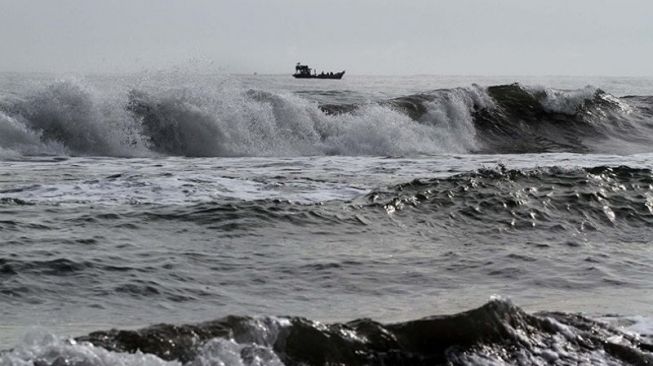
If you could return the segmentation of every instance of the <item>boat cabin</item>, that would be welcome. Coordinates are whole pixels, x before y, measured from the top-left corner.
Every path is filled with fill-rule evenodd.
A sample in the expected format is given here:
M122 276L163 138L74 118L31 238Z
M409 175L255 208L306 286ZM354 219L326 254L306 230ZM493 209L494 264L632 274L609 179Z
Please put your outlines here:
M310 76L311 74L311 68L308 67L308 65L302 65L298 62L295 68L296 70L295 74L298 75L303 75Z

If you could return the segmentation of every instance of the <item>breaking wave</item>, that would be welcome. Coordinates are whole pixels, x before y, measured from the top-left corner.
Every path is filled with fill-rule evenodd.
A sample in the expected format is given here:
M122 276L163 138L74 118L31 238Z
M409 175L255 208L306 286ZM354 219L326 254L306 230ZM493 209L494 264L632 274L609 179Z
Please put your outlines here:
M242 90L232 86L209 90L188 88L160 90L131 89L114 95L106 95L79 82L61 81L50 85L29 95L0 98L0 156L44 155L124 156L172 155L177 156L276 156L355 155L407 156L448 153L602 152L611 153L628 153L649 151L653 113L650 99L645 97L618 98L592 87L570 91L524 87L517 84L496 86L445 89L374 102L353 104L319 104L306 98L306 93L286 93L257 90Z
M326 324L299 317L259 318L232 316L204 323L183 325L161 324L138 330L119 330L99 331L71 340L52 337L33 337L15 349L0 355L3 365L102 365L106 364L143 365L384 365L576 365L581 364L604 365L645 365L653 363L653 345L646 338L579 315L555 312L528 313L506 300L496 298L477 309L452 315L436 316L387 325L370 319L360 319L344 323Z

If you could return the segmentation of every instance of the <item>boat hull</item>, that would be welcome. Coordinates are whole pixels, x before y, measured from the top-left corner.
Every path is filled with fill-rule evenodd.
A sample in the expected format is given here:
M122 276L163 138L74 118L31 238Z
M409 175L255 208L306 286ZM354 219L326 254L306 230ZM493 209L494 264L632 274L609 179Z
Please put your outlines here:
M341 79L345 73L345 71L340 72L336 73L332 74L316 74L318 75L310 74L293 74L293 77L300 79Z

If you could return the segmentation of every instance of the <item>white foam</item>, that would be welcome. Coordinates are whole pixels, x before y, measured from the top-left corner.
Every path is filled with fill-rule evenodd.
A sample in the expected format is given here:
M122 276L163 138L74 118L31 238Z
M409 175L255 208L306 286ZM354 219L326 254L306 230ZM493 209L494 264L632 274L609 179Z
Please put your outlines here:
M24 336L23 340L11 350L0 354L0 366L33 366L35 362L41 362L47 365L55 364L68 365L103 366L182 366L179 361L166 361L154 355L140 352L132 353L113 352L86 342L77 342L69 338L62 337L42 331L33 331ZM198 351L196 358L187 365L194 366L282 366L283 364L270 346L247 342L239 343L231 339L215 338L205 343Z
M464 153L478 149L478 144L476 140L476 132L473 119L472 112L476 108L494 108L494 103L489 95L481 88L475 85L469 88L457 88L447 92L436 95L436 99L427 104L427 114L420 120L432 126L435 130L435 134L434 138L437 139L437 145L445 152Z
M177 88L164 82L139 84L135 89L126 82L108 83L99 89L79 80L64 80L34 90L21 97L3 98L0 109L0 156L64 154L82 156L150 156L159 154L189 156L295 156L340 155L410 156L449 153L468 153L479 149L473 115L478 108L492 108L494 104L486 89L476 86L431 92L430 101L424 101L425 113L416 121L390 106L373 103L361 104L352 112L332 115L324 113L315 101L308 100L287 90L252 90L234 81L211 84L192 82ZM578 90L561 90L535 86L525 88L532 93L544 93L542 104L547 111L574 114L588 100L596 97L598 89L589 86ZM627 114L633 111L626 103L603 92L599 96L619 108L593 111L599 115L592 117L609 136L620 135L613 125L624 118L612 118L611 123L600 123L609 113ZM620 140L610 145L610 141L601 144L606 152L629 150ZM128 107L135 96L143 108L132 110Z
M253 343L242 344L230 339L217 338L209 341L201 347L198 356L188 365L193 366L283 366L282 362L270 347L263 346Z
M547 110L551 112L563 113L572 115L576 113L583 103L594 98L598 89L591 86L587 86L581 89L571 90L560 90L549 88L540 89L546 94L546 98L542 102L543 107Z
M86 180L64 180L56 182L47 182L13 186L11 191L0 193L0 197L16 198L31 203L58 204L86 204L90 203L107 205L122 204L157 204L168 205L223 201L227 199L235 199L249 201L278 199L303 204L317 203L335 200L350 200L366 193L370 190L350 186L344 183L330 182L318 182L311 180L295 180L288 182L277 180L266 182L249 179L222 177L218 171L214 174L198 172L186 172L181 175L146 175L126 173L118 177L110 177Z
M0 140L0 148L16 151L21 154L53 154L129 156L147 156L147 146L164 152L173 146L173 154L196 156L292 156L315 155L389 155L398 156L452 152L466 152L476 147L471 111L472 105L485 97L480 88L442 91L443 95L427 105L427 115L418 123L390 107L373 104L362 107L351 113L328 116L313 102L288 92L268 92L247 90L231 83L208 87L191 86L175 89L148 86L145 90L136 92L148 106L148 111L156 114L159 125L149 126L150 130L142 128L142 116L128 111L129 89L100 91L79 81L59 81L3 107L13 111L0 116L0 131L8 130ZM155 141L162 135L170 141Z
M387 107L373 104L362 107L351 113L335 115L327 115L320 110L317 104L288 93L273 93L232 89L198 90L167 90L161 94L151 96L148 101L175 118L176 128L180 129L174 136L188 146L194 146L190 154L241 156L347 155L407 155L453 151L460 152L470 147L469 137L464 141L456 141L459 131L451 127L466 121L451 120L458 118L456 114L448 114L445 119L436 113L432 116L430 125L417 123L404 114ZM458 103L458 100L433 103L432 109L443 109L442 103ZM170 128L172 123L166 119L160 128ZM196 138L205 133L208 139ZM462 117L472 120L467 114ZM208 146L196 146L203 143Z
M34 332L26 335L23 340L10 351L0 355L0 366L33 366L35 361L40 361L50 365L59 360L57 364L70 365L103 366L179 366L180 362L167 362L153 355L138 352L133 354L114 352L95 346L89 343L78 343L73 340L42 332Z
M15 118L0 111L0 157L8 157L13 158L20 155L25 155L46 154L50 155L55 154L61 154L65 152L64 146L56 142L43 143L39 132L29 128L25 124L20 122Z
M17 99L12 106L3 106L12 112L5 111L0 116L0 132L6 132L9 128L11 133L4 133L5 138L0 138L0 147L13 150L25 155L51 155L55 154L129 156L140 156L149 154L145 148L138 126L124 108L124 99L94 89L83 82L72 80L56 82L38 90L22 99Z

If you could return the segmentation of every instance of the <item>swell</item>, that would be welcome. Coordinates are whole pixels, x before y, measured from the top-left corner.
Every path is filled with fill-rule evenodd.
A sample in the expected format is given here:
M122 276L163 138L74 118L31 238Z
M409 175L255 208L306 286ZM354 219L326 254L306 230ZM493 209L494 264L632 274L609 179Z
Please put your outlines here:
M488 92L496 102L496 109L490 111L486 109L475 112L475 121L486 150L513 153L540 152L575 152L582 153L595 152L624 153L645 151L651 137L651 115L648 110L635 107L628 103L628 99L619 99L599 89L588 87L584 89L571 91L563 91L547 89L527 89L515 84L487 88Z
M310 100L309 93L289 93L242 89L235 87L164 89L128 89L115 94L99 91L78 82L62 81L25 95L0 98L0 150L3 156L40 155L134 156L153 155L196 156L262 156L359 155L408 156L445 153L487 153L602 152L623 154L648 151L652 135L653 105L649 97L630 97L618 98L592 87L568 91L517 85L445 89L366 103L347 103L345 96L338 94L333 103L318 103Z
M499 166L440 178L425 178L387 187L380 187L350 200L328 198L319 202L306 202L264 198L250 199L193 195L168 203L156 203L157 195L141 200L116 196L100 191L99 198L72 196L63 193L59 201L43 200L39 196L23 195L22 190L6 190L0 202L0 208L9 212L18 206L25 216L14 216L14 221L0 222L0 227L10 230L24 219L24 226L31 223L28 216L48 206L49 210L59 212L59 218L73 225L103 224L132 226L150 223L176 222L194 224L224 232L242 233L257 227L264 227L349 225L367 230L375 230L386 224L388 218L415 223L427 221L435 225L450 223L465 227L529 230L629 232L632 228L646 229L653 228L653 173L650 169L621 166L599 166L588 168L545 167L541 168L513 169ZM106 208L112 214L83 210L89 203ZM180 188L172 185L166 193L169 197ZM50 192L55 189L46 185L41 189Z
M448 178L422 179L374 191L355 201L363 210L380 209L398 220L414 222L429 222L440 225L452 224L473 229L512 230L568 232L572 238L576 232L600 232L607 236L633 233L633 227L639 230L653 228L653 173L648 169L641 169L622 166L617 167L600 166L591 168L564 168L558 167L518 170L507 169L502 167L455 175Z
M589 362L598 365L644 365L653 363L653 344L638 336L579 315L555 312L528 313L506 300L494 299L479 308L457 314L434 316L405 322L386 324L369 319L360 319L344 323L326 324L300 317L259 318L232 316L202 323L181 325L161 324L137 330L119 330L99 331L77 338L73 344L91 345L115 352L154 355L163 360L176 361L186 364L225 364L290 365L442 365L503 364L507 365L540 364L574 365ZM97 351L87 349L74 354L53 350L43 355L25 352L7 352L4 359L28 361L30 356L36 365L68 364L73 361L91 365Z

